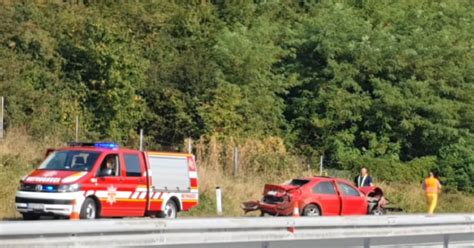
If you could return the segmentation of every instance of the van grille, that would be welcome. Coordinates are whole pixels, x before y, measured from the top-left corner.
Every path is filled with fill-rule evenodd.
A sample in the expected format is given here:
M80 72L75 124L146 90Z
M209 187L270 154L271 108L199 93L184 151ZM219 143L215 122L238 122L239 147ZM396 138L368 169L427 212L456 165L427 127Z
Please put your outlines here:
M40 192L56 192L58 191L58 187L57 185L53 185L35 184L29 184L25 183L21 185L21 191ZM37 186L40 185L41 185L41 190L37 190Z

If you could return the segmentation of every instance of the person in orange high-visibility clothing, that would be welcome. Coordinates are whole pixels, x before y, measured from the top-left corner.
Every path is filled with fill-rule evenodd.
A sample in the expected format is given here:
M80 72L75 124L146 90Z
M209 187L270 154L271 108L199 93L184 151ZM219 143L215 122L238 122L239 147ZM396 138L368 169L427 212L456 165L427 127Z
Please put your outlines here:
M428 214L433 214L435 209L437 205L438 197L439 192L441 191L441 185L439 181L435 178L434 173L430 171L429 173L429 177L426 178L423 182L422 187L426 194L427 200L428 210Z

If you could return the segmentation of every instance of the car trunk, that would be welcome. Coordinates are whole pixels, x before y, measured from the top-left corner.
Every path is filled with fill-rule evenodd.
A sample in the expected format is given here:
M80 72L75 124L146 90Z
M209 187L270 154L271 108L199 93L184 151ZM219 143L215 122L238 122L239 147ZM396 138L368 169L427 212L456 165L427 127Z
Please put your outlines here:
M263 201L264 203L271 204L280 204L286 202L284 201L289 201L289 193L290 191L298 188L298 187L291 185L279 185L267 184L264 186Z
M289 182L290 183L278 185L270 184L266 184L264 187L263 197L263 201L268 204L279 204L291 201L291 195L299 188L309 182L309 180L303 179L294 179Z
M279 185L273 184L267 184L264 186L263 197L261 201L254 201L244 202L240 207L246 212L254 211L262 208L262 205L268 206L272 206L279 210L283 210L291 209L291 202L293 194L297 194L299 188L309 182L309 180L301 179L294 179L288 183Z

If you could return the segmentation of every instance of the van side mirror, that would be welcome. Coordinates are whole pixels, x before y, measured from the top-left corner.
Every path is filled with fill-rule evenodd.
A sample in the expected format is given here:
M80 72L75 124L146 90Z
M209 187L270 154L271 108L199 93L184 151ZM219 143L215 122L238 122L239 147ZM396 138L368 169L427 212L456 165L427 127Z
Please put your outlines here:
M99 175L99 177L111 176L112 174L112 169L108 168L103 168L105 169L101 169Z

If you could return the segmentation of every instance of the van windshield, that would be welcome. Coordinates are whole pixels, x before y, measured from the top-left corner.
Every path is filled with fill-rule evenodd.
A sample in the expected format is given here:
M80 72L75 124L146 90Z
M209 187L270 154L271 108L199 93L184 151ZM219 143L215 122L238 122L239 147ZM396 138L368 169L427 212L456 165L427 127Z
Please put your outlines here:
M99 152L83 151L53 151L42 163L38 169L47 170L57 170L80 171L90 171L95 163L100 154Z

